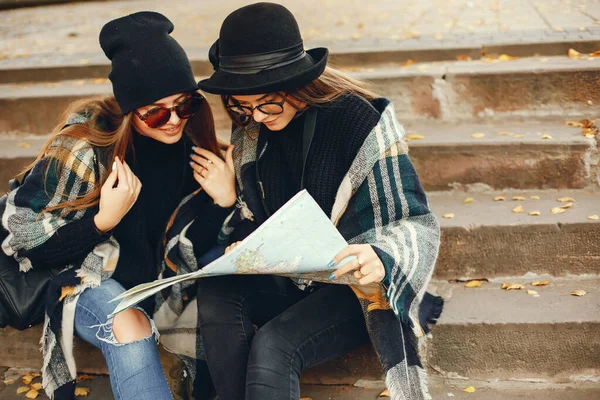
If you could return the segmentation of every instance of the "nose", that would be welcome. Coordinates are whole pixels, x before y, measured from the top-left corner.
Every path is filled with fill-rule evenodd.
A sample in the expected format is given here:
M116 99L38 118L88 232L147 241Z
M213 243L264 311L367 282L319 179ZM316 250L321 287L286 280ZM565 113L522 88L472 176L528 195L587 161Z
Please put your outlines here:
M268 115L263 113L262 113L258 108L253 110L253 117L256 122L260 123L268 117Z
M180 119L175 110L171 110L170 115L169 122L168 120L167 124L174 126L173 127L179 124L180 120Z

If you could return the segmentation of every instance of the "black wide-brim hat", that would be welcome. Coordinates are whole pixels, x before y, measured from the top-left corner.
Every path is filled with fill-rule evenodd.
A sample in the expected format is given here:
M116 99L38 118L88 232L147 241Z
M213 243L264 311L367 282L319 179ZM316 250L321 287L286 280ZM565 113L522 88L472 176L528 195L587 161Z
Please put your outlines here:
M199 88L209 93L224 95L251 95L282 91L289 92L299 89L318 78L327 66L328 48L316 48L305 51L297 23L291 12L281 5L270 3L256 3L239 9L230 14L223 23L219 38L209 50L209 58L215 70L212 76L199 82Z

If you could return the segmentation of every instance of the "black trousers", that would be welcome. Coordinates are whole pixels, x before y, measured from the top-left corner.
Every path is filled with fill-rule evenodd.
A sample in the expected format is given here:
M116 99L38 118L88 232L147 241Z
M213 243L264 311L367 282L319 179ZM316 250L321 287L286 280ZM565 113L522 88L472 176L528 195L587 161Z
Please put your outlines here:
M344 353L369 340L360 304L350 288L342 285L322 284L311 293L299 290L289 278L264 275L230 275L199 280L198 301L199 326L209 369L219 398L230 400L300 399L299 376L303 369L324 362Z

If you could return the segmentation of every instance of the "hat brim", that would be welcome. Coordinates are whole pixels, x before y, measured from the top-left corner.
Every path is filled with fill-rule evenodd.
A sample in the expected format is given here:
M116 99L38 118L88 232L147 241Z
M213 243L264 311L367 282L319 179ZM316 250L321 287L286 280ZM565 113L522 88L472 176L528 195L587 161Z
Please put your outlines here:
M296 63L275 69L262 71L256 74L234 74L218 70L209 78L198 82L199 88L206 92L219 95L251 95L268 93L280 91L292 91L301 88L319 77L326 68L328 53L328 48L315 48L306 51L308 55Z

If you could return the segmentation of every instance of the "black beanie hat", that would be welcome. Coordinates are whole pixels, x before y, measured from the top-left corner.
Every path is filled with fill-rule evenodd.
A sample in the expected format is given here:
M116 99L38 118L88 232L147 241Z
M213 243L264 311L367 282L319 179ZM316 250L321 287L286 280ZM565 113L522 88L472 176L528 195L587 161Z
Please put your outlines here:
M136 109L177 93L193 91L198 89L197 84L194 78L189 60L182 47L169 34L173 31L174 27L171 21L163 15L155 12L139 12L110 21L102 28L99 38L100 44L105 54L111 61L111 71L108 76L112 83L115 97L121 109L122 114L126 114Z

